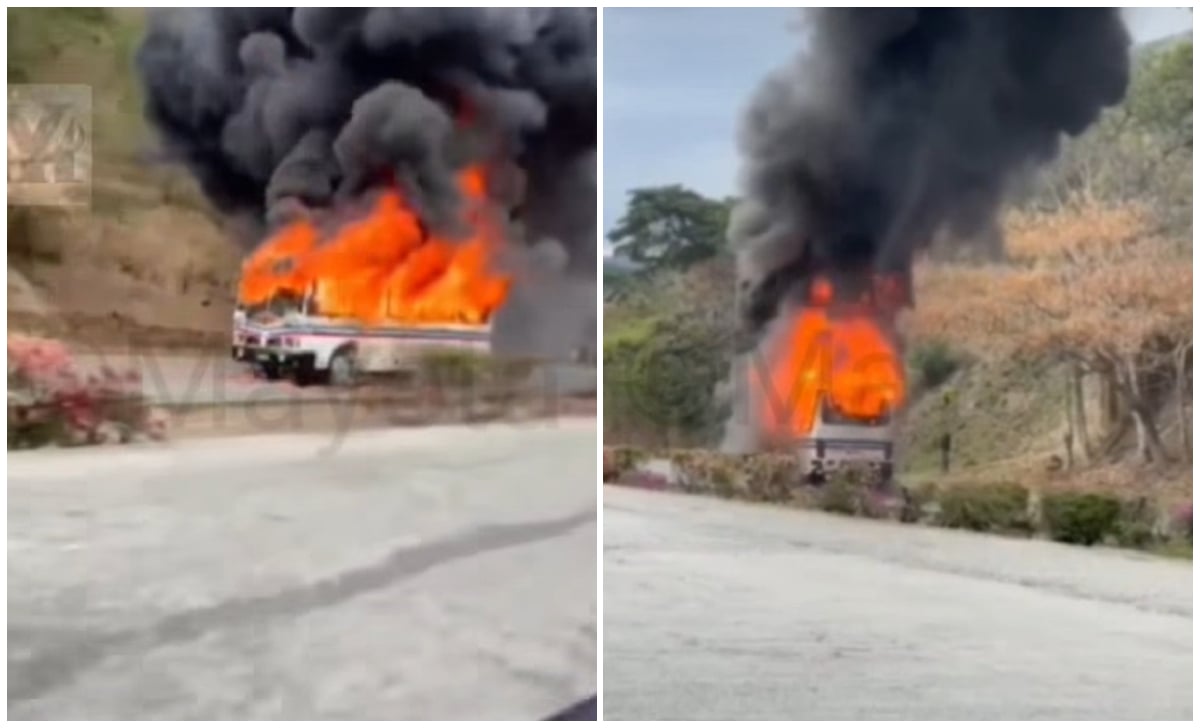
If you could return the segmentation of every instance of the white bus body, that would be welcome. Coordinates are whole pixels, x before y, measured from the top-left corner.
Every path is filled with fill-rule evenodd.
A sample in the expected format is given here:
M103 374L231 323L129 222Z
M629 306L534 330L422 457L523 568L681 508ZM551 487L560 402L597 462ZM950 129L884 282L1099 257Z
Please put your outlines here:
M811 433L798 443L798 452L802 460L804 471L811 479L818 480L821 474L827 475L847 466L866 466L878 470L884 482L891 479L894 463L894 432L890 414L869 422L840 416L826 403L821 404Z
M255 320L238 311L235 315L232 348L233 359L252 364L267 379L290 378L301 384L328 382L338 385L348 385L359 375L391 373L414 369L422 354L434 348L472 349L485 353L490 350L490 333L487 327L455 327L365 326L301 314L289 314L279 318Z

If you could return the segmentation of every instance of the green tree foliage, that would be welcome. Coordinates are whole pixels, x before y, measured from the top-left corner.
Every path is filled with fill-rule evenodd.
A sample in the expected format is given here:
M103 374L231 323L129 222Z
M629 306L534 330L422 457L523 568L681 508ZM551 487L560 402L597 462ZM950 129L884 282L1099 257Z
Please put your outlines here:
M701 261L714 257L723 249L731 201L710 199L680 185L634 189L625 213L606 237L619 253L648 270L672 269L683 270Z
M1182 42L1149 54L1138 64L1128 97L1123 107L1132 124L1140 131L1154 136L1165 153L1169 154L1184 149L1190 150L1192 145L1192 42Z
M606 442L667 445L712 443L717 436L723 416L713 395L717 384L728 374L732 352L734 277L732 261L721 257L694 266L686 272L664 270L633 278L624 297L605 306L604 383Z

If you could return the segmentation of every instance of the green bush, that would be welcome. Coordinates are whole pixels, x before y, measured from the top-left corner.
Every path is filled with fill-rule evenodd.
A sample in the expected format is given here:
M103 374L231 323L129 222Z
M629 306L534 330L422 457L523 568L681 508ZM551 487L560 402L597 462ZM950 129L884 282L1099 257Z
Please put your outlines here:
M729 375L729 354L721 343L727 334L706 318L678 313L666 314L607 326L603 350L605 430L618 438L631 431L666 437L671 445L713 442L723 422L714 395L717 383Z
M1145 549L1163 540L1163 536L1156 527L1157 513L1152 503L1145 497L1122 501L1113 533L1117 545L1127 548Z
M947 381L959 369L963 362L960 356L944 342L937 340L915 344L909 355L909 367L913 372L919 386L928 389L936 388Z
M1042 495L1042 518L1048 534L1056 541L1076 544L1091 545L1102 541L1105 536L1116 532L1122 504L1115 496L1097 493L1058 492Z
M1007 483L959 485L943 488L937 495L938 506L937 523L945 527L987 532L1014 533L1029 533L1032 529L1028 513L1029 491L1022 485Z

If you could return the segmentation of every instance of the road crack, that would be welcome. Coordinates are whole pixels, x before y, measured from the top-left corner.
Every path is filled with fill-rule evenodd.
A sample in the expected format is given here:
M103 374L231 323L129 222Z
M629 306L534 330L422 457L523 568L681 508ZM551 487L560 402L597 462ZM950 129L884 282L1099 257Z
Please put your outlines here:
M596 520L595 508L556 519L525 523L487 525L431 543L397 548L378 562L268 594L236 598L166 616L146 627L95 633L37 652L32 657L9 662L8 704L31 700L64 686L117 651L149 651L160 646L192 640L213 629L247 624L326 608L449 563L495 551L554 538ZM9 624L10 635L22 626Z

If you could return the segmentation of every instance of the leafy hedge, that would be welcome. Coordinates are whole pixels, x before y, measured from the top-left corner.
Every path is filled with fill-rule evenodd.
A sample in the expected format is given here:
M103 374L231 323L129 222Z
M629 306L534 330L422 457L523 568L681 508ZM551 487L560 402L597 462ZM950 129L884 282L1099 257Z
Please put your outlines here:
M870 469L836 470L821 487L806 485L797 458L782 454L729 455L703 450L655 451L632 447L605 447L603 460L604 482L754 502L782 503L847 515L1011 535L1041 535L1063 542L1087 545L1106 543L1132 548L1148 548L1185 543L1190 553L1191 531L1191 502L1167 510L1145 498L1129 499L1101 491L1056 491L1037 493L1022 484L1007 482L903 485L894 489L879 489ZM652 459L669 466L672 476L646 470L643 466Z
M133 370L118 372L106 366L93 373L84 373L64 345L56 341L24 337L9 337L7 344L8 368L8 449L34 448L52 444L66 446L126 442L144 438L161 439L166 435L166 418L152 409L144 395L140 374Z
M941 489L937 496L938 509L936 521L940 526L986 532L1011 533L1030 533L1034 529L1030 511L1030 493L1024 486L1010 483L986 483L988 484L956 485Z
M1042 501L1042 514L1047 532L1054 540L1085 545L1090 545L1100 542L1108 535L1115 535L1122 510L1122 502L1112 495L1086 492L1062 492L1045 494Z

